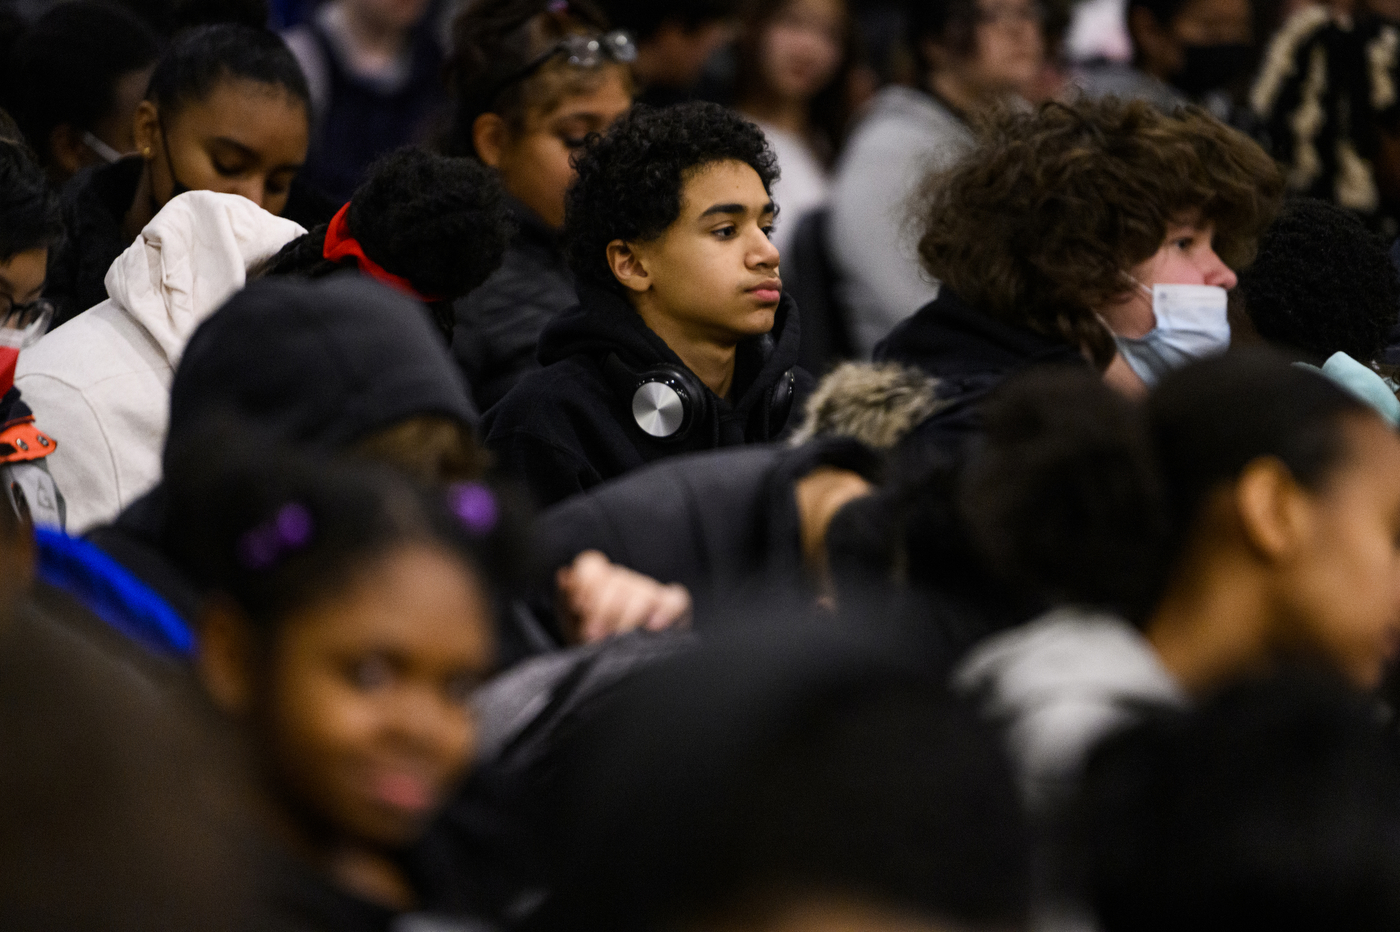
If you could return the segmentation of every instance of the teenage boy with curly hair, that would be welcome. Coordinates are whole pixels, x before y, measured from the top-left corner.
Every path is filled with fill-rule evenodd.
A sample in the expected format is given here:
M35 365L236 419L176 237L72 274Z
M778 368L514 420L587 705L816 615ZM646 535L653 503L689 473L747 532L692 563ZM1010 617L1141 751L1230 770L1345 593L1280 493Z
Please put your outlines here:
M1006 375L1039 364L1094 365L1110 384L1128 394L1141 394L1171 369L1229 347L1226 295L1254 254L1258 238L1278 209L1284 182L1272 159L1255 143L1198 108L1186 107L1166 115L1144 102L1109 100L1043 105L1037 112L1004 112L984 126L979 147L952 168L929 179L918 213L923 230L918 250L924 269L943 284L937 298L895 329L875 350L875 360L919 367L939 381L938 397L946 403L915 432L915 438L943 448L956 447L979 426L979 403Z
M589 144L576 161L578 177L567 198L565 224L570 261L578 280L579 306L557 316L543 332L537 353L544 368L525 377L485 416L486 441L505 469L523 478L541 504L553 503L665 456L776 439L811 382L796 367L799 339L796 306L781 290L778 251L768 239L777 210L770 193L779 168L760 130L728 109L703 102L663 109L638 108Z

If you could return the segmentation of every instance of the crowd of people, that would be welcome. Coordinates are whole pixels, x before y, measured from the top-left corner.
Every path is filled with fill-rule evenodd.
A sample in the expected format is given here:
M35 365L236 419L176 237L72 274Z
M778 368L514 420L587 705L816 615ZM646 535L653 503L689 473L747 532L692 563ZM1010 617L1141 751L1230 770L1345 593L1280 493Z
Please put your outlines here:
M531 932L1149 932L1400 928L1400 14L1394 0L320 0L0 0L0 929Z

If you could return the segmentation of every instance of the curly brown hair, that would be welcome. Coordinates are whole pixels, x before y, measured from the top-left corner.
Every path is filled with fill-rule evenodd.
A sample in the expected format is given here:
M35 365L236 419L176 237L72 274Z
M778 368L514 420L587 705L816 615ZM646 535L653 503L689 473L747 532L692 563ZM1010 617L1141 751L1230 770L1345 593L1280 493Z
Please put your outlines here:
M1145 103L1110 100L1049 103L1032 112L992 112L979 127L980 145L956 166L928 178L912 222L923 228L918 250L926 270L981 313L1086 347L1097 365L1106 366L1114 354L1113 338L1095 311L1123 296L1126 271L1159 251L1173 222L1201 222L1214 224L1214 247L1225 263L1235 270L1251 261L1257 240L1279 207L1284 182L1274 162L1257 144L1194 106L1164 114Z

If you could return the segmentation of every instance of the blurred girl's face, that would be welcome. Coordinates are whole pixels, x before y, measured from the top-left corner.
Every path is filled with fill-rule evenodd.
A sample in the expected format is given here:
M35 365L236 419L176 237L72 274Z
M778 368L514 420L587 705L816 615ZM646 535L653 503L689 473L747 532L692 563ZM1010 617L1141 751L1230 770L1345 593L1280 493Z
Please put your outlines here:
M1295 515L1296 539L1288 560L1278 568L1278 649L1324 659L1357 685L1368 689L1379 684L1386 665L1400 647L1400 435L1377 417L1356 416L1345 425L1348 452L1318 493L1305 495Z
M277 215L286 207L291 183L305 161L309 140L309 116L305 104L278 86L251 80L237 79L220 82L203 100L190 102L172 114L160 114L153 102L143 101L136 111L135 133L138 149L147 160L151 192L157 205L163 206L176 192L177 181L183 188L241 195Z
M764 82L772 93L786 100L808 100L822 90L835 74L842 60L845 28L845 11L841 0L791 0L772 19L762 35L759 49Z
M351 584L284 620L270 653L266 713L273 772L294 805L336 836L383 848L401 847L418 836L467 768L474 746L474 723L468 700L489 669L493 652L490 604L472 572L457 558L430 544L409 544L371 562L356 574Z
M476 149L483 162L497 169L507 190L549 226L556 229L563 226L565 193L575 177L570 159L590 134L603 132L630 108L632 101L629 81L624 65L601 65L598 80L591 90L568 96L549 110L531 110L519 132L514 131L496 114L486 114L478 118L475 135Z
M988 94L1022 93L1034 83L1039 76L1044 62L1045 46L1043 27L1043 10L1038 0L979 0L976 4L975 46L973 54L960 62L967 83Z

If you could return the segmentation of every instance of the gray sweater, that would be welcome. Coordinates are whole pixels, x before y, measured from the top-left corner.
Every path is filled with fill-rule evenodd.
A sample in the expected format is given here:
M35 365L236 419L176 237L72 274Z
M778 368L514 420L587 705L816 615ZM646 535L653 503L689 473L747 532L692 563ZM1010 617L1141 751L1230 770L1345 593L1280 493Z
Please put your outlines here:
M929 95L904 87L887 87L876 96L851 137L837 169L831 195L830 242L841 281L842 301L852 314L851 329L857 350L867 358L875 345L897 324L937 296L937 284L923 272L916 257L917 234L909 214L922 181L932 171L947 168L972 147L973 135L960 119Z

